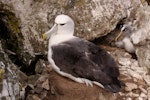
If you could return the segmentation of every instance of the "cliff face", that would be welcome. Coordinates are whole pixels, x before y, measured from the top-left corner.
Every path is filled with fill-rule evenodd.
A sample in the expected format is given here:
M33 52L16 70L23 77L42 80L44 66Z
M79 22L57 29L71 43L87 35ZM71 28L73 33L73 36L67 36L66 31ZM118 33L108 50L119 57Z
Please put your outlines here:
M120 0L115 1L113 0L47 0L1 0L0 3L0 71L0 86L2 90L0 98L12 99L25 98L31 100L31 98L34 100L42 99L49 100L58 100L56 99L65 100L108 100L112 99L116 100L125 99L134 99L145 100L149 98L150 92L150 74L149 76L150 68L150 55L149 57L150 51L150 24L149 20L150 16L150 8L145 0L128 0L124 1ZM64 13L68 15L74 19L75 25L75 35L79 37L94 41L96 40L98 44L101 43L109 46L101 46L105 49L114 57L119 66L120 71L121 75L120 78L126 85L125 89L122 90L122 92L115 94L110 93L96 86L92 87L88 87L83 84L79 84L72 81L66 78L60 76L53 72L50 66L46 61L47 51L47 42L41 38L42 33L43 33L50 29L54 23L54 19L56 15ZM120 32L123 26L130 27L130 39L135 48L135 54L137 57L137 59L133 59L130 54L125 51L124 50L112 47L112 44L115 44L116 40L115 39Z

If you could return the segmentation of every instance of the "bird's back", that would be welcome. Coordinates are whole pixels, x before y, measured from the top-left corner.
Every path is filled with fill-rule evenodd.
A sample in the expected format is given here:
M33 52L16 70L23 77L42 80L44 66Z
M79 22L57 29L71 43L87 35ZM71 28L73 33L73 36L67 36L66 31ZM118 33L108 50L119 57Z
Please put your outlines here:
M114 60L111 56L110 54L109 54L104 50L100 48L94 44L85 40L78 38L74 38L74 39L60 43L57 45L51 47L53 52L52 59L54 59L56 66L58 66L59 67L61 71L68 73L76 77L86 78L87 79L101 83L105 88L106 89L112 92L119 92L121 88L121 82L118 80L119 72L118 68Z

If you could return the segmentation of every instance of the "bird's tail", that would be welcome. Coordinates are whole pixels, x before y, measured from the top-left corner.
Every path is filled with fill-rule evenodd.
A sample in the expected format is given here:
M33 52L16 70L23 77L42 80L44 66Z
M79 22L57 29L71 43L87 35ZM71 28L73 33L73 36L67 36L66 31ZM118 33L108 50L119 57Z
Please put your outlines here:
M111 84L105 85L104 86L105 89L111 92L115 93L120 92L123 86L125 86L125 84L124 83L120 81L116 78L117 79L113 79L113 82Z

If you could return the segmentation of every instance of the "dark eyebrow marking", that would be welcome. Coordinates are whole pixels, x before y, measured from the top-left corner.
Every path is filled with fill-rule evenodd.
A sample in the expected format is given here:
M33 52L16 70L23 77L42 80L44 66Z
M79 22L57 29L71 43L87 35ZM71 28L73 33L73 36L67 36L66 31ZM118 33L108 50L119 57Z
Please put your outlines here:
M62 26L66 24L60 24Z

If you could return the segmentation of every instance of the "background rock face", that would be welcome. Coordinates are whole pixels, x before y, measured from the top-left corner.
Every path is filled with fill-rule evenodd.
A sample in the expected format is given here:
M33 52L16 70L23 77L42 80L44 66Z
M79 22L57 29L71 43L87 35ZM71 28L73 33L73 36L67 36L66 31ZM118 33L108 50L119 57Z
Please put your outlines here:
M147 3L143 0L116 0L71 0L1 0L0 3L0 71L0 83L3 83L1 87L0 88L7 87L4 83L11 83L12 87L6 93L2 92L2 96L8 99L13 98L13 99L22 98L37 100L43 99L48 100L49 98L53 100L58 100L56 99L65 100L107 100L112 99L116 100L125 99L129 100L132 99L145 100L149 98L150 90L150 74L149 76L150 68L150 27L150 8ZM126 85L125 89L121 92L115 95L100 88L96 86L92 87L88 87L83 84L79 84L58 75L50 69L50 67L47 68L48 64L45 65L45 54L47 54L47 43L41 39L41 35L52 27L54 23L54 19L57 15L62 13L70 16L74 20L75 24L75 35L89 40L93 40L100 37L104 45L114 42L123 25L130 27L132 33L131 40L134 45L136 49L137 60L132 58L129 54L122 50L117 48L102 47L111 53L118 64L121 74L120 78ZM12 90L15 91L15 87L20 91L13 94ZM21 89L18 89L19 85L18 79L20 79ZM24 72L21 72L17 69L18 67ZM30 75L32 76L26 76L26 74ZM103 36L109 37L107 38L101 36ZM15 78L11 76L12 74ZM7 80L11 79L11 81Z
M150 6L146 6L146 7L139 8L137 14L136 13L137 19L137 20L134 26L135 27L136 27L133 32L132 39L134 44L138 46L135 47L137 47L136 52L138 59L139 63L141 67L145 67L145 69L146 69L150 72L150 47L150 23L149 25L150 21L149 19L150 17Z
M25 42L30 41L31 39L39 41L40 39L40 34L41 34L50 28L54 23L54 19L57 15L62 13L70 16L74 19L76 26L76 30L75 34L80 37L82 37L88 39L94 39L99 37L105 35L115 28L118 22L122 19L126 17L127 17L131 10L137 8L138 5L139 7L140 1L141 0L128 0L125 2L121 0L118 1L110 0L105 1L101 0L56 0L58 1L51 0L47 0L29 1L25 0L23 1L17 0L5 1L7 0L2 0L4 4L5 3L11 5L14 10L16 15L21 19L22 23L22 32L25 37ZM30 53L34 53L34 49L31 47L35 44L28 43L28 45L25 45L25 48L30 49ZM31 34L33 35L31 37L30 33Z

